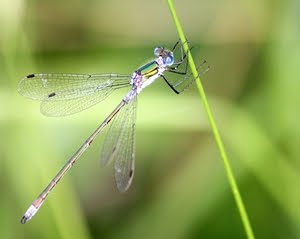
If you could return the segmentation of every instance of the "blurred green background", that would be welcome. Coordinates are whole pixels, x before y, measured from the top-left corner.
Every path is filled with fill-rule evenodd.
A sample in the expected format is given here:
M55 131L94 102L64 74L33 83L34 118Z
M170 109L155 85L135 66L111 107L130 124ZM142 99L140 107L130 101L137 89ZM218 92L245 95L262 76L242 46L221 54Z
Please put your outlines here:
M124 1L78 1L49 1L1 0L0 5L0 125L1 134L0 155L0 238L6 239L15 238L82 238L245 238L243 227L200 99L194 86L181 95L174 94L161 79L148 88L139 96L137 122L136 175L128 193L120 194L115 187L112 166L101 168L99 162L102 136L96 141L54 191L37 215L27 225L21 225L19 220L30 204L65 162L122 98L125 92L116 93L104 102L81 113L67 117L57 118L47 118L40 114L38 103L24 98L17 93L17 83L24 75L37 72L94 73L131 73L142 64L151 59L154 47L160 45L170 47L179 39L165 0L145 1L132 0ZM209 1L187 0L174 3L187 37L195 47L194 58L206 58L212 69L201 79L219 127L255 233L257 238L300 238L299 180L300 130L299 122L300 78L300 29L299 21L300 1L253 1L219 0Z

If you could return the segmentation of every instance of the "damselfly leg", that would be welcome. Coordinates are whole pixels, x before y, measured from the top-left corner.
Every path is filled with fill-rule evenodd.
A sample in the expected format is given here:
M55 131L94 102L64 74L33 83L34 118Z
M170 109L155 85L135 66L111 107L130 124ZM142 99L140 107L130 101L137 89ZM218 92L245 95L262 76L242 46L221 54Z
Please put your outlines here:
M188 58L183 48L183 44L179 41L177 41L172 50L173 50L174 58L179 60L175 62L170 66L166 69L165 73L161 76L172 90L176 93L179 94L188 88L188 87L192 85L195 80L195 78L190 71L188 65ZM206 60L202 60L199 64L197 68L198 74L199 76L204 74L211 68L207 64ZM188 44L189 48L189 52L190 51L195 48L194 47L190 47L188 41L184 44ZM168 74L168 73L172 73L173 74Z

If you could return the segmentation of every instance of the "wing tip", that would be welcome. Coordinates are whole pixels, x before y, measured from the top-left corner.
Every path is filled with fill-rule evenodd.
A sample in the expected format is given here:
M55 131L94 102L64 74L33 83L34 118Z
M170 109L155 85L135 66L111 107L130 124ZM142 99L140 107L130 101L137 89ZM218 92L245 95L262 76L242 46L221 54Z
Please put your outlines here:
M23 96L29 98L29 99L40 100L39 98L34 96L34 95L29 94L27 90L28 86L28 84L30 84L31 83L27 80L30 79L32 79L36 77L36 74L32 74L34 73L30 74L29 74L21 79L18 84L17 89L18 93Z
M124 181L125 180L120 180L118 176L119 176L117 171L116 173L115 176L115 178L118 190L120 191L118 192L124 193L128 190L132 183L134 176L134 170L132 169L131 168L128 175L128 179Z

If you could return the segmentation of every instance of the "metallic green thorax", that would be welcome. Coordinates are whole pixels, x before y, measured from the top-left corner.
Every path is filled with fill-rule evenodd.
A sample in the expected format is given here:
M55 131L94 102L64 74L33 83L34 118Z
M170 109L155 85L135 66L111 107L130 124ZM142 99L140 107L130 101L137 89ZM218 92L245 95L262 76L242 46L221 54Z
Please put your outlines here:
M156 61L151 61L153 62L150 62L142 66L135 72L139 73L147 78L148 78L158 73L158 65Z

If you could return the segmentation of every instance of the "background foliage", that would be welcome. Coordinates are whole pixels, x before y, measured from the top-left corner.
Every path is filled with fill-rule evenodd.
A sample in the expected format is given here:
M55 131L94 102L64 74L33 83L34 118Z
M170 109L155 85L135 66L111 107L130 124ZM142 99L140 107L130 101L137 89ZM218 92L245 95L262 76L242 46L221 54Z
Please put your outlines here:
M121 73L130 73L151 58L153 49L157 45L172 46L178 37L165 1L77 1L43 1L5 0L0 2L0 127L2 138L0 146L0 238L209 238L245 238L244 233L209 126L196 90L192 88L181 95L176 95L160 80L140 94L138 105L136 165L136 174L131 189L125 194L118 193L114 183L112 166L102 169L99 164L101 137L76 165L51 195L39 213L27 225L21 225L19 220L32 201L64 163L121 99L125 92L116 93L106 101L82 113L73 116L60 118L47 118L40 114L38 103L25 99L17 94L17 83L24 76L32 72ZM213 68L202 79L228 152L255 234L259 238L300 238L299 184L299 116L300 32L298 17L300 8L298 1L245 1L227 0L203 1L190 0L174 2L187 36L195 47L194 58L205 58Z

